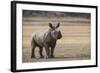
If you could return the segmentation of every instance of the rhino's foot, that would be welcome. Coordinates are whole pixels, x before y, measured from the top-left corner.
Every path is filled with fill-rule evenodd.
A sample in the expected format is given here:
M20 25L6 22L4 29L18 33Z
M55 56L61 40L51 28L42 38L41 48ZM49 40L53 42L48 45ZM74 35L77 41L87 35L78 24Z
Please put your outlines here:
M44 58L44 56L40 56L40 58Z

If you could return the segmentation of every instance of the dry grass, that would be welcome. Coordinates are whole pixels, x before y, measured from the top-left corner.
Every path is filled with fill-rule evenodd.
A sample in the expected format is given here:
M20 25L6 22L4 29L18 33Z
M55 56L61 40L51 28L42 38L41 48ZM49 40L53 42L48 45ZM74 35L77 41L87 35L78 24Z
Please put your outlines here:
M50 61L65 60L79 60L90 59L91 57L90 53L91 54L90 50L91 52L90 41L90 23L86 21L90 21L87 19L83 19L75 18L77 19L67 18L61 19L61 22L60 19L54 18L54 20L46 18L42 19L44 18L24 18L23 21L23 41L22 56L22 61L25 62L31 62L46 61ZM49 22L53 22L51 23L57 24L57 22L60 22L61 24L60 29L62 33L62 39L58 40L57 43L54 54L56 58L52 59L31 59L31 51L30 44L32 32L33 33L37 31L42 31L43 29L43 31L49 28L48 25ZM36 48L36 53L35 53L37 58L39 57L38 50L40 49ZM36 22L28 21L26 20L37 20ZM44 50L43 53L45 57L45 50ZM78 20L81 21L85 21L83 22L78 22ZM56 22L53 21L55 20ZM42 21L39 21L40 20ZM40 22L37 22L38 21Z

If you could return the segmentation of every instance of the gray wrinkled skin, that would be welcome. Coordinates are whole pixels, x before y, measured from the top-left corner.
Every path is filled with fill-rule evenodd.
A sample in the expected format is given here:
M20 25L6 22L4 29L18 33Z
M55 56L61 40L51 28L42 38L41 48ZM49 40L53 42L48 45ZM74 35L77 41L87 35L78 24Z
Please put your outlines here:
M54 57L53 52L54 54L54 49L56 45L57 40L61 38L62 36L61 32L58 28L60 25L60 23L57 24L57 26L53 26L50 22L49 24L49 28L50 27L47 31L41 32L39 32L33 33L31 43L32 51L31 58L35 58L35 54L33 53L36 51L34 51L36 47L39 47L39 50L40 58L43 58L44 57L42 53L43 51L43 46L45 48L47 56L47 58L53 58Z

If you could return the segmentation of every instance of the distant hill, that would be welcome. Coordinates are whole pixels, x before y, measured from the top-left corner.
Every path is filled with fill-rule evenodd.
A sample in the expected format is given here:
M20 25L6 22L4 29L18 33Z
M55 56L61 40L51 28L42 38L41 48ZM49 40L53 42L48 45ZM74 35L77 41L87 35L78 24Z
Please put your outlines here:
M90 13L82 13L68 12L63 12L49 11L42 11L28 10L23 10L23 16L28 17L32 16L30 17L34 16L32 17L46 17L50 18L55 17L77 17L86 18L90 18L91 17Z

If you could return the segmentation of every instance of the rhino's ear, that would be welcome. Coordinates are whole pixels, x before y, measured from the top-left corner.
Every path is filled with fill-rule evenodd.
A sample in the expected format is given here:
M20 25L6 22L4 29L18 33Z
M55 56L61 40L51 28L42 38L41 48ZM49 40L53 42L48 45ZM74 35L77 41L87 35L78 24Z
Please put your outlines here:
M60 25L60 24L59 22L56 27L57 29Z
M52 28L53 28L52 24L50 23L49 22L49 27Z

